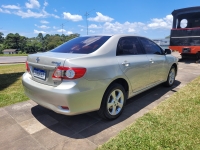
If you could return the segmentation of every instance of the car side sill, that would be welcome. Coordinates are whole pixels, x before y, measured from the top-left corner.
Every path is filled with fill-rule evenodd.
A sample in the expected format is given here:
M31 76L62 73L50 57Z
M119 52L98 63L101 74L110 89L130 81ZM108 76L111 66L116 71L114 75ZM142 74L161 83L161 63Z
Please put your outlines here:
M152 88L153 87L154 87L162 83L167 82L165 81L161 81L159 82L158 82L154 84L143 89L136 92L131 93L128 98L128 99L139 94Z

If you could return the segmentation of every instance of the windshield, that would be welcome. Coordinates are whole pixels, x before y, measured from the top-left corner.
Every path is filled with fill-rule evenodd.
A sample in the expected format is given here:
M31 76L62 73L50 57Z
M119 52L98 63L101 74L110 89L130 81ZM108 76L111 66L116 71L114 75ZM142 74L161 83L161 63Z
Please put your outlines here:
M87 54L91 53L95 51L103 45L110 37L111 36L89 36L85 37L79 37L71 40L61 45L50 51L50 52L67 53L74 53Z

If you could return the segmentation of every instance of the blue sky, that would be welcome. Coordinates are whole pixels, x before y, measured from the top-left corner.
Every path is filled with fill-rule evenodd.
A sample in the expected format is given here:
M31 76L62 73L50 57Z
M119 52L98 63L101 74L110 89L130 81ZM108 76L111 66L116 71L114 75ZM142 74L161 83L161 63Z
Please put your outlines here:
M35 0L0 0L0 32L3 32L5 36L9 33L17 33L29 37L37 36L40 32L44 34L65 34L78 33L82 35L87 35L86 19L85 15L88 11L88 35L97 34L106 34L125 33L144 36L151 38L163 38L169 35L172 21L171 13L174 9L178 9L187 7L200 6L200 0L167 0L163 1L157 0L84 0ZM64 25L62 29L62 24Z

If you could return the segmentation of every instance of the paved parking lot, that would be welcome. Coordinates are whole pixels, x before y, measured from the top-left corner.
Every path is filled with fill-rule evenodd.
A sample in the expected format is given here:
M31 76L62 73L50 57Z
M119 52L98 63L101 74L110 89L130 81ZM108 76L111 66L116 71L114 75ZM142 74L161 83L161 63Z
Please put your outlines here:
M194 60L187 60L179 63L179 71L174 86L170 88L163 87L162 85L157 86L154 88L132 98L128 100L123 115L119 118L113 121L105 121L98 117L96 112L81 115L73 116L66 116L55 113L38 105L30 100L25 102L19 103L13 105L0 108L0 149L7 150L14 149L18 150L27 149L29 150L34 149L42 150L48 149L52 150L71 149L75 150L78 149L84 150L95 149L99 145L101 145L107 141L112 137L116 136L119 132L131 124L138 118L142 116L150 110L152 109L171 95L178 90L183 87L189 82L195 78L200 75L200 64L194 63Z

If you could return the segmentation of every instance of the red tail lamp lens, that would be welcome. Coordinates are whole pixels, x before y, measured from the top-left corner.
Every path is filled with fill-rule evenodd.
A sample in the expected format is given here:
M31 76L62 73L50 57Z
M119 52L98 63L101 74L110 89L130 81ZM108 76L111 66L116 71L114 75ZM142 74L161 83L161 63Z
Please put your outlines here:
M67 106L61 106L62 109L69 110L69 107Z
M52 78L57 79L77 79L83 77L86 72L86 68L81 68L75 67L69 68L71 67L61 67L61 66L57 68L54 72L52 76Z
M26 62L26 68L27 72L30 72L30 70L27 60Z

